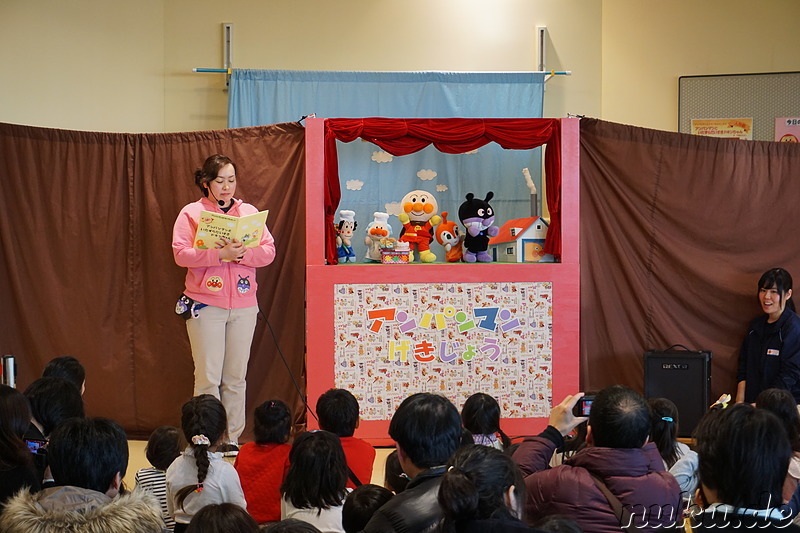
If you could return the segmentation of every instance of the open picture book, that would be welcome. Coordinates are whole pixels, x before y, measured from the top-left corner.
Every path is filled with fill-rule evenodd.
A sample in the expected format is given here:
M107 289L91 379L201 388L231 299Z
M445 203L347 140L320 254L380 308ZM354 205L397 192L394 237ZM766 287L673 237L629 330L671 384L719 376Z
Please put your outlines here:
M239 217L221 213L202 211L200 217L194 241L194 248L203 249L215 248L217 242L224 238L231 240L238 240L248 247L256 247L261 240L269 211L264 211Z

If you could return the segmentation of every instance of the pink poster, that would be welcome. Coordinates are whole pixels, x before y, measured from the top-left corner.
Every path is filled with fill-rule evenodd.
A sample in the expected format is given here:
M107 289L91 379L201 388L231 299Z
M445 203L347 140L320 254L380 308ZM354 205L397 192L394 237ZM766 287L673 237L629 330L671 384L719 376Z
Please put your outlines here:
M784 117L775 119L775 136L774 140L777 142L791 142L796 143L800 142L800 117Z

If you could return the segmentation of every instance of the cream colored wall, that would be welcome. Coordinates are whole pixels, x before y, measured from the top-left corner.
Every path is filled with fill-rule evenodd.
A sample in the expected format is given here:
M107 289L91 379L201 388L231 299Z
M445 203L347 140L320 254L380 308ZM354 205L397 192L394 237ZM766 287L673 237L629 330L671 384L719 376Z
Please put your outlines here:
M341 0L333 3L314 0L145 0L125 3L120 0L0 0L0 20L4 20L4 31L0 33L0 59L9 67L0 72L0 121L73 129L120 131L179 131L226 127L227 99L223 75L191 73L193 67L222 67L221 23L234 22L234 67L321 70L438 70L469 71L535 70L537 62L536 25L547 25L549 30L548 69L573 70L574 76L553 78L547 85L545 115L564 116L566 112L600 115L600 0Z
M792 71L800 70L800 46L798 42L798 22L800 18L800 2L792 0L671 0L667 2L654 0L603 0L602 119L664 130L676 131L678 127L678 77L686 75L725 74Z
M113 0L0 0L0 121L4 122L69 129L121 132L132 131L162 131L164 127L164 34L163 0L137 0L133 2Z
M547 25L552 39L550 68L575 70L574 77L550 81L546 98L548 115L562 116L567 112L599 113L600 54L600 1L502 0L411 0L397 1L345 0L334 2L287 0L239 0L225 3L214 0L171 0L164 5L167 31L166 61L167 81L167 129L175 130L226 126L226 97L220 75L186 75L193 66L221 67L221 23L234 23L233 65L238 68L252 68L310 70L430 70L475 71L536 70L536 25Z
M324 70L437 70L474 71L531 70L536 68L535 26L548 26L547 68L574 71L573 76L552 78L546 85L545 116L557 117L572 113L660 129L677 128L677 80L680 75L800 70L794 25L800 18L800 3L795 0L670 0L417 0L226 0L69 0L0 0L0 121L70 129L117 131L180 131L226 127L227 101L223 75L191 73L191 68L222 66L221 22L234 22L234 67L245 68Z

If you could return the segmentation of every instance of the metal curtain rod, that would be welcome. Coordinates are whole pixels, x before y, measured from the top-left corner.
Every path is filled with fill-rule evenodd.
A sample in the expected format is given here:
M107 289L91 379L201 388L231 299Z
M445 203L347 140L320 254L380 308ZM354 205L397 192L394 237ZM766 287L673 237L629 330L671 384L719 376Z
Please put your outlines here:
M220 73L231 74L232 68L193 68L192 71L200 73ZM572 75L572 71L559 71L552 70L548 71L533 71L529 73L542 74L551 76L560 75Z

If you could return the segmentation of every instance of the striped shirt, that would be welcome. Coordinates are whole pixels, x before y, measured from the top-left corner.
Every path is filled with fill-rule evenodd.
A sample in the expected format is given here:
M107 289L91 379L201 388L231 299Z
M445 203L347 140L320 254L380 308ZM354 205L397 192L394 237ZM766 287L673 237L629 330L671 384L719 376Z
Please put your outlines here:
M173 531L175 522L173 518L168 512L166 490L166 479L165 472L152 467L149 467L138 470L135 475L135 484L154 495L158 500L160 505L163 519L168 530Z

